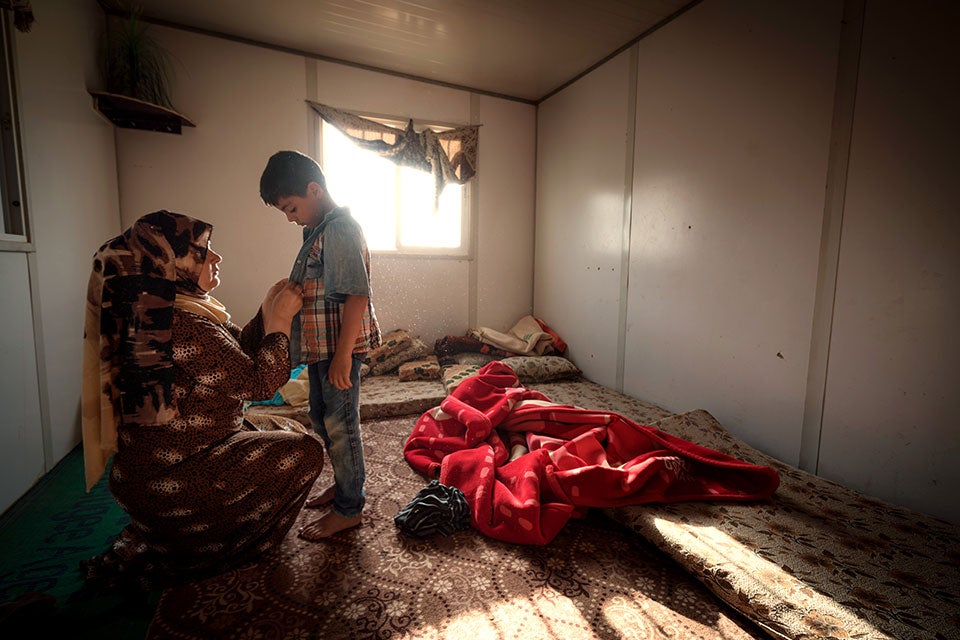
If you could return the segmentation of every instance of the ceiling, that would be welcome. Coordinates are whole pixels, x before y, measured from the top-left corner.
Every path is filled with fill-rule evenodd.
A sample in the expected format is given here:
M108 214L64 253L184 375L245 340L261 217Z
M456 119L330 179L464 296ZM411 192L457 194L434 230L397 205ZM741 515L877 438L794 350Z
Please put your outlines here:
M135 0L147 20L255 42L333 60L529 102L539 101L625 46L701 0L222 0Z

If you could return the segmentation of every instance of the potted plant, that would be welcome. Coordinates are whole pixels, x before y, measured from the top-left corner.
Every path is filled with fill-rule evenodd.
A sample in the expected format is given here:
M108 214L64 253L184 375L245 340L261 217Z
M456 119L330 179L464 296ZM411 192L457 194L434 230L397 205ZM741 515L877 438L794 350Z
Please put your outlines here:
M167 108L172 109L169 91L171 80L170 54L147 34L148 26L141 18L141 10L136 8L128 11L127 17L119 17L110 21L106 32L102 55L103 76L107 92L126 96Z

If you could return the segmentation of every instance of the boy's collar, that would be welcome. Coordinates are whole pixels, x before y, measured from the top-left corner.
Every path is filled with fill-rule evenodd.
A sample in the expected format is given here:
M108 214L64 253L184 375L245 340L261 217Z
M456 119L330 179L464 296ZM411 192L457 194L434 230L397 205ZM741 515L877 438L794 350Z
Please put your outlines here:
M305 243L310 243L315 242L317 237L322 234L327 224L332 220L341 217L345 215L349 216L349 208L344 206L339 206L327 212L319 223L313 226L303 226L303 239Z
M315 224L308 227L312 229L325 226L326 223L333 219L349 213L349 209L344 206L336 206L321 215L320 221Z

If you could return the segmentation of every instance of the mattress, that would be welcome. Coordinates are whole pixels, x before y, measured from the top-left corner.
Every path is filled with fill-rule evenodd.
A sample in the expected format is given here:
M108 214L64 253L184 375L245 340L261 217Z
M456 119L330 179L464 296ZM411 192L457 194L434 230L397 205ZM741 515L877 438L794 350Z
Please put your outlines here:
M439 380L423 381L401 381L396 374L364 377L361 382L360 420L407 415L418 415L440 403L446 395L443 384ZM252 405L247 410L247 414L261 414L291 418L306 425L310 424L307 403L293 405Z
M781 476L781 485L770 500L751 504L683 503L609 509L608 514L669 554L721 598L777 638L806 639L960 639L960 528L932 517L890 505L778 461L735 438L708 412L700 410L664 418L651 426L752 463L773 466Z

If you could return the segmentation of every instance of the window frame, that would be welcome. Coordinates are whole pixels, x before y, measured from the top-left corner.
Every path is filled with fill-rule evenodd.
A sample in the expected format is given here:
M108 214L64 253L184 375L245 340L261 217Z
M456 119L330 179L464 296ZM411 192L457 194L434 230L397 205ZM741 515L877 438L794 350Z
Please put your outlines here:
M370 253L379 257L388 257L392 256L406 258L415 257L433 259L471 260L473 256L472 231L473 209L477 177L474 177L461 185L460 236L460 247L431 247L409 246L401 245L401 219L394 209L395 241L398 246L394 249L378 249L370 248ZM399 116L368 112L349 110L355 115L377 121L390 126L404 128L410 119ZM314 113L316 121L317 156L322 167L326 165L326 159L324 153L324 126L334 126L326 123L320 115ZM460 124L413 118L414 128L418 131L428 128L439 130L454 129L465 125ZM395 170L399 178L401 165L396 165ZM338 203L350 207L349 202Z
M33 251L28 212L20 130L19 96L15 70L14 39L9 11L3 9L0 13L0 137L2 141L0 148L0 212L3 222L0 232L0 251ZM10 226L19 228L19 232L9 233ZM14 200L19 206L13 207Z

